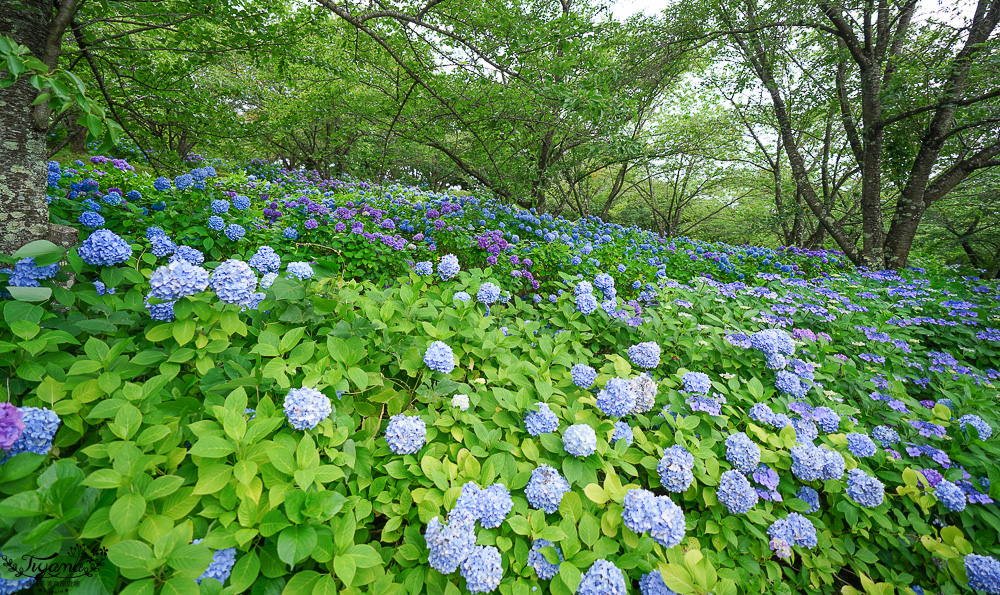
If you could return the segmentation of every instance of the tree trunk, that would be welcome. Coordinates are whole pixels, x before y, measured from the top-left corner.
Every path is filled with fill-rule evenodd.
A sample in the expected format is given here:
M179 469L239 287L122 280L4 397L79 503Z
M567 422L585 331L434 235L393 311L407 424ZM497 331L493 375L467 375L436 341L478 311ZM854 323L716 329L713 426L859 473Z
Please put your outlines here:
M47 173L45 164L47 131L36 126L31 105L37 94L25 75L13 86L0 90L0 109L3 113L4 122L0 130L0 253L11 254L26 243L46 237L49 231L49 215L46 197ZM44 0L25 0L26 8L10 2L0 2L0 32L11 37L15 41L28 47L34 56L41 56L44 50L52 3Z

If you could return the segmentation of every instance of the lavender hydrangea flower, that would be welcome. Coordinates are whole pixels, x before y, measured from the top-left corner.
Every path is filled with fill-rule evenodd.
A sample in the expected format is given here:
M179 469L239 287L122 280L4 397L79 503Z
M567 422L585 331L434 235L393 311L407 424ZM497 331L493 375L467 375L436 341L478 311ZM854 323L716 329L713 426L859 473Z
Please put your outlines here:
M606 415L610 417L619 418L629 414L634 408L638 397L632 390L629 380L621 378L613 378L608 380L604 388L598 392L596 402L598 408Z
M552 542L544 539L535 539L529 552L527 563L536 573L540 580L551 580L558 572L560 564L564 559L560 548L556 547ZM548 562L540 550L545 547L553 547L561 562L555 564Z
M570 485L559 473L555 468L542 464L532 471L531 477L525 489L525 495L530 505L547 513L553 513L558 509L564 494L570 490Z
M759 496L745 476L737 470L728 470L721 475L717 494L718 501L725 505L730 514L743 514L747 512L758 502Z
M565 451L573 456L582 457L586 457L592 454L596 451L596 433L592 427L586 424L575 424L566 429L563 435L563 443Z
M77 250L79 256L85 263L94 265L111 266L126 262L132 255L132 246L119 236L107 229L100 229L93 232L81 245Z
M756 403L750 408L749 415L753 420L766 425L773 425L774 413L766 403Z
M386 440L393 454L415 454L425 445L426 425L421 417L405 415L401 413L391 417L386 430Z
M332 412L332 404L330 399L320 391L310 387L292 388L284 400L283 409L289 423L295 430L310 430L314 428L322 421L328 418Z
M455 368L455 359L453 351L448 345L441 341L434 341L427 349L424 356L424 362L431 370L448 374Z
M660 364L661 349L658 343L650 341L639 343L628 348L628 356L633 364L642 368L649 369L654 368Z
M577 591L577 595L627 595L627 589L624 575L620 569L612 563L604 559L598 559L583 576Z
M827 433L832 433L838 430L842 420L841 416L829 407L821 406L812 411L813 419L818 427Z
M2 402L0 405L0 450L10 450L15 442L19 439L26 425L22 422L22 413L20 409L8 402Z
M664 488L668 491L678 493L687 490L693 481L694 457L687 449L680 445L673 445L664 450L664 454L657 466L657 470Z
M760 464L761 452L760 447L753 442L745 433L741 432L729 435L725 441L726 449L726 458L736 469L744 474L749 474L755 471Z
M584 389L589 389L593 384L597 376L596 370L588 365L582 364L576 364L571 368L571 372L573 383L577 386Z
M20 435L7 451L4 461L17 454L24 452L30 452L42 455L48 454L51 449L53 440L61 422L57 414L49 409L25 406L20 408L21 418L24 427Z
M804 399L808 391L808 386L802 381L798 375L786 370L779 370L776 375L775 386L779 392L789 395L798 400Z
M685 392L704 395L708 394L711 388L711 381L707 374L699 372L688 372L683 375L682 380Z

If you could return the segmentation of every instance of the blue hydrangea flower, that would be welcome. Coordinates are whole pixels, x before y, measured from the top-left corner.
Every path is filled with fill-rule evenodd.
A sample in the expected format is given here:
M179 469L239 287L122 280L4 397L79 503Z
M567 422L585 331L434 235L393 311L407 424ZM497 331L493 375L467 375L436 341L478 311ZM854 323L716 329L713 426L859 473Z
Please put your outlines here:
M836 432L839 428L841 421L841 416L829 407L821 406L813 410L813 419L819 428L828 433Z
M209 566L201 576L195 579L195 582L200 585L203 579L211 578L215 579L224 584L230 576L236 561L236 547L230 547L218 550L213 553L213 559ZM191 544L197 544L201 542L201 539L196 539Z
M394 415L390 420L386 430L386 439L392 452L396 454L414 454L422 448L425 442L426 430L426 424L420 417L401 414Z
M768 405L764 403L755 403L750 409L749 414L750 418L759 423L767 425L773 425L775 415Z
M246 210L250 208L251 204L250 200L248 197L241 195L237 195L232 202L233 206L238 210Z
M884 500L884 484L877 479L867 474L861 470L856 468L848 471L848 478L847 495L860 505L864 507L872 508L881 505Z
M797 419L792 420L791 424L796 434L796 442L804 444L810 444L818 438L818 429L815 423L810 420L804 419Z
M557 416L551 410L547 404L543 402L537 402L536 404L538 411L527 411L525 417L525 425L526 429L530 435L535 436L556 431L560 425Z
M454 514L447 525L442 523L437 516L428 523L425 533L425 542L429 551L428 563L433 568L444 574L449 574L457 570L462 561L466 559L475 545L476 537L474 529L474 520L470 514Z
M160 176L154 181L153 185L154 189L160 192L163 192L171 188L171 182L167 177Z
M628 348L628 356L633 364L645 369L652 369L660 364L661 349L657 342L643 342Z
M53 264L40 266L36 265L33 257L26 257L19 260L15 265L13 269L7 268L0 269L0 273L4 273L10 275L7 284L11 286L24 287L40 287L40 281L52 278L58 274L60 269L59 264Z
M583 576L577 591L577 595L627 595L627 589L624 575L619 568L605 559L598 559Z
M766 355L775 355L790 356L795 352L795 347L793 339L786 331L779 329L767 329L753 334L750 338L750 343L753 348L762 352Z
M892 428L882 425L872 428L872 437L880 442L884 446L892 445L899 443L900 439L899 434Z
M313 277L314 271L308 262L298 261L300 262L290 262L286 268L286 271L290 277L294 277L303 280Z
M618 420L615 424L615 428L612 437L612 443L615 444L620 440L625 440L626 446L631 446L634 441L634 434L632 428L626 423Z
M472 593L484 593L493 591L497 588L502 578L501 555L498 549L494 546L474 546L460 566L461 575L467 581L466 587Z
M182 260L193 265L201 265L205 260L204 254L200 251L191 247L183 245L178 245L171 256L169 262L172 263L178 260Z
M153 237L150 241L151 243L151 252L158 257L164 257L173 253L176 251L177 246L170 238L165 235Z
M433 274L433 264L429 261L423 261L415 263L413 267L413 271L418 275L425 276Z
M615 279L606 273L599 273L595 278L593 284L606 295L613 294L615 293Z
M644 372L629 381L632 392L636 395L636 404L630 413L634 414L641 414L646 413L652 410L654 406L657 393L657 385L648 372Z
M264 245L259 247L253 256L249 259L248 264L257 271L262 274L271 272L275 272L279 270L281 262L280 256L270 246Z
M481 491L477 500L477 517L483 528L494 529L501 525L513 508L513 503L508 489L502 484L496 483Z
M298 238L299 233L297 229L292 227L286 227L283 231L282 235L286 239L294 240Z
M862 458L874 456L878 449L876 445L867 434L853 432L846 435L848 450L856 457Z
M829 449L824 446L817 449L818 455L822 457L823 465L822 473L820 479L825 480L838 480L842 478L845 472L846 466L846 461L841 453Z
M683 539L685 531L685 524L683 512L668 496L657 496L647 490L634 488L628 490L623 501L623 509L622 516L625 526L637 534L649 532L655 541L668 548L678 545Z
M669 491L677 493L685 491L693 481L694 457L687 449L680 445L673 445L664 450L664 454L657 466L657 470L664 488Z
M667 587L659 570L655 570L642 576L639 583L640 591L641 595L678 595L676 592Z
M18 408L21 414L21 422L24 427L20 435L10 448L6 452L2 462L17 454L25 452L30 452L41 455L47 455L51 449L53 440L61 424L61 420L56 413L46 408L24 406Z
M194 182L194 177L190 174L184 174L175 178L174 183L175 187L179 190L184 190L190 187Z
M584 364L576 364L571 368L571 372L573 383L577 386L584 389L589 389L593 384L597 376L597 372L591 366Z
M564 494L570 490L570 485L559 473L556 469L547 465L542 464L532 471L531 477L525 489L525 495L530 505L547 513L553 513L558 509Z
M779 519L773 522L766 533L775 539L779 539L791 546L796 546L808 548L813 548L817 546L818 541L815 528L809 519L800 514L792 512L784 519Z
M111 206L117 206L121 204L125 201L122 196L117 192L110 192L102 197L102 201Z
M990 425L978 415L972 414L968 414L958 418L963 431L966 431L967 424L971 425L977 430L980 440L988 440L992 435L992 429Z
M718 501L725 505L730 514L743 514L749 511L757 502L759 497L747 478L737 470L728 470L721 475L717 495Z
M970 588L981 590L991 595L996 595L1000 594L1000 561L993 557L974 554L967 554L964 559L964 564L968 579Z
M332 404L330 399L320 391L309 387L304 387L297 389L291 389L285 399L283 409L290 425L297 430L310 430L314 428L322 421L328 418L332 412Z
M593 454L596 450L596 433L592 427L586 424L575 424L566 429L563 435L563 443L565 451L570 454L579 457L585 457Z
M793 372L785 370L779 370L776 375L775 386L779 392L789 395L798 400L804 399L808 391L808 386Z
M144 299L144 304L152 320L163 321L172 321L175 317L173 307L176 301L169 301L156 304L151 304L148 299L156 297L151 294L147 294Z
M823 468L825 461L825 457L818 447L808 444L796 444L790 451L793 463L791 469L792 473L798 478L803 481L814 481L820 479L823 474Z
M490 282L484 282L480 287L475 298L480 302L486 304L491 304L495 302L499 299L500 292L500 288L496 285Z
M464 291L460 291L455 293L453 297L453 301L455 300L463 302L471 302L471 295Z
M82 225L93 229L104 225L105 221L104 217L97 213L89 210L83 212L78 218L78 222Z
M234 259L228 259L217 267L210 276L210 285L222 302L237 304L244 304L248 302L257 285L257 280L252 270L248 264L242 261Z
M107 229L100 229L93 232L81 245L77 250L79 256L85 263L94 265L111 266L127 262L132 254L132 248L130 244L119 236Z
M460 270L460 266L457 257L452 254L446 254L438 264L438 273L440 278L444 281L450 280L458 274Z
M967 501L965 491L960 487L946 480L941 480L934 489L935 495L942 504L950 511L960 512L966 508Z
M234 223L225 227L224 232L228 239L232 241L238 241L245 235L246 231L242 226Z
M802 485L796 493L796 497L810 506L805 512L808 514L818 511L820 507L819 499L819 495L817 491L811 487Z
M699 372L686 372L682 378L683 387L685 392L705 395L711 390L711 381L706 374Z
M535 539L529 553L527 563L536 573L540 580L551 580L558 572L560 564L564 559L560 548L556 547L552 542L544 539ZM553 564L547 561L541 551L545 547L553 547L560 560L560 563Z
M744 474L749 474L756 470L760 464L761 452L759 446L754 443L745 433L739 432L728 436L725 442L726 448L726 458L736 469Z
M217 231L222 231L225 227L225 221L222 217L215 215L211 215L208 219L207 225L210 230Z
M212 212L217 215L220 215L224 213L227 213L230 207L230 203L228 200L220 199L215 199L217 200L212 200L210 204Z
M157 226L151 226L146 228L145 235L148 240L151 240L155 237L162 236L166 235L165 231L161 228Z
M207 288L209 280L209 273L201 267L190 264L183 260L177 260L168 265L159 267L150 277L150 295L159 299L168 301L175 300L202 292Z
M455 368L455 359L453 351L448 345L441 341L434 341L427 349L424 356L424 362L431 370L448 374Z
M583 295L592 294L593 292L593 287L590 282L586 281L580 281L574 288L574 297L578 298Z
M606 415L610 417L619 418L629 414L636 405L637 396L632 390L630 381L622 378L613 378L608 380L604 388L598 392L596 402L598 408Z
M582 314L589 315L596 311L598 307L598 303L593 294L587 293L576 296L575 301L578 311Z
M260 283L260 288L264 290L269 289L278 276L278 273L267 273L262 276Z

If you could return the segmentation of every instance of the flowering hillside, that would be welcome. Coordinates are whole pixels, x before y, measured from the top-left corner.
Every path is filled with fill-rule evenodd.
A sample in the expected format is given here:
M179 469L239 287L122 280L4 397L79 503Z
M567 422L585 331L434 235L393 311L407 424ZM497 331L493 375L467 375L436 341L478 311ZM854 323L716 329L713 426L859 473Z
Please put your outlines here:
M81 227L81 244L67 253L44 241L27 245L9 267L0 344L9 402L0 404L0 551L5 561L0 592L57 588L63 578L17 570L25 556L69 561L84 548L91 566L70 593L462 593L624 595L775 593L1000 593L1000 478L995 430L999 359L998 283L906 271L856 271L837 253L739 247L668 238L591 219L575 222L466 197L218 163L171 179L139 174L125 161L94 158L90 164L49 164L52 218Z

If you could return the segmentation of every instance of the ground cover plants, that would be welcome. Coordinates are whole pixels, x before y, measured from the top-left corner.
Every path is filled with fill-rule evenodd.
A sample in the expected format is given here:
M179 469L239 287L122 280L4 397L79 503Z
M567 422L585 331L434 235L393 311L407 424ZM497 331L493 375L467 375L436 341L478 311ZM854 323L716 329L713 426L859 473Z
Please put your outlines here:
M90 163L51 163L49 182L53 219L80 227L82 242L67 252L43 241L27 245L9 264L0 336L6 402L0 408L0 548L4 591L56 588L59 577L17 574L26 556L67 560L84 548L94 569L70 589L82 593L553 593L557 594L918 593L1000 592L996 388L998 363L997 283L918 270L856 271L837 252L760 249L671 239L594 220L570 221L507 207L491 200L291 172L216 162L169 179L138 172L126 161L94 157Z

